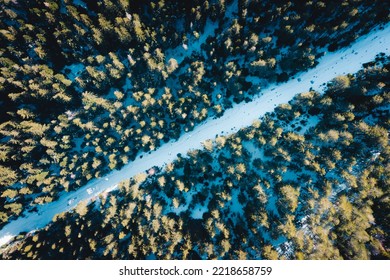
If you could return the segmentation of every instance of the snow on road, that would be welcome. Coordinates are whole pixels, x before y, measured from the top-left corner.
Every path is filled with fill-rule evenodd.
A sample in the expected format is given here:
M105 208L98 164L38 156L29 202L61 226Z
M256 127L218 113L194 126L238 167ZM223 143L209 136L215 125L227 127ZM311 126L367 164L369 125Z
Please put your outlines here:
M0 246L4 245L21 232L28 232L45 227L55 215L72 209L81 201L90 200L103 192L115 189L118 183L139 173L144 172L153 166L163 166L167 163L173 161L178 153L184 154L191 149L201 149L203 141L213 138L217 135L226 135L237 132L241 128L249 126L258 118L271 111L278 105L289 101L298 93L311 88L319 91L323 90L323 85L336 76L356 72L361 69L362 64L373 60L378 53L382 52L389 55L390 37L390 24L388 24L381 30L375 29L369 34L360 38L351 46L333 53L329 53L323 56L316 67L283 84L271 86L251 102L238 104L225 112L223 116L217 119L209 119L189 133L183 135L176 141L169 142L150 154L145 153L118 171L114 171L102 178L93 180L75 192L64 193L58 201L38 207L38 212L30 213L25 213L25 216L11 222L0 231Z

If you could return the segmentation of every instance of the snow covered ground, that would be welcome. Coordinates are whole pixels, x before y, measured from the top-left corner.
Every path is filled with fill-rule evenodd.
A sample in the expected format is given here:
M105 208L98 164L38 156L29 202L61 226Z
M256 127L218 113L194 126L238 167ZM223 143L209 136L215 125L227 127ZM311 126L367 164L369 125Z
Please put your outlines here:
M218 27L218 23L207 20L206 25L204 29L204 31L200 37L196 39L192 38L191 38L187 44L183 44L171 50L169 50L165 53L166 57L166 62L167 62L172 58L176 59L177 63L180 64L186 57L190 57L192 54L196 53L200 53L202 44L206 42L207 38L211 36L215 36L215 31Z
M0 246L4 245L21 232L28 232L45 227L52 220L55 215L72 209L81 201L89 200L104 192L114 189L118 183L148 169L153 166L163 166L167 163L173 161L178 153L185 155L189 149L202 149L202 144L205 140L214 138L217 134L226 135L237 132L241 128L250 126L254 120L273 110L279 104L286 103L293 98L296 94L311 88L320 92L324 89L323 85L336 76L356 72L361 69L362 64L373 60L378 53L383 52L390 56L390 24L387 24L382 30L376 29L369 34L360 38L352 46L340 50L334 53L329 53L323 56L316 67L283 84L271 86L251 102L238 104L225 112L223 116L217 119L209 119L190 132L183 135L176 141L169 142L150 154L145 153L118 171L114 171L102 178L95 179L75 192L64 193L58 201L38 207L38 212L30 213L25 213L25 216L11 222L0 231Z

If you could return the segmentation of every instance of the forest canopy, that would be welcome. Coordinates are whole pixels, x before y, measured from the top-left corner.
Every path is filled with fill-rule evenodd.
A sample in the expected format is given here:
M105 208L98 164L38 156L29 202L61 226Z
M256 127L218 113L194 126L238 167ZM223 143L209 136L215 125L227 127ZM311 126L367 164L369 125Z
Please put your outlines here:
M287 104L280 105L274 112L266 114L251 126L229 136L222 136L205 145L204 149L190 151L154 174L144 173L122 182L117 191L102 195L90 204L81 204L73 211L58 215L48 227L18 241L2 254L2 258L53 259L280 259L389 259L389 151L389 86L382 83L389 80L389 57L380 57L355 74L348 76L350 86L334 90L334 81L329 82L328 90L322 95L314 90L299 94Z
M222 116L226 110L260 96L267 88L295 79L299 74L316 66L324 55L350 45L370 31L380 29L389 22L390 2L375 0L311 1L289 0L130 1L126 0L2 0L0 11L0 230L19 218L32 213L91 182L131 163L145 153L149 153L191 131L204 122ZM334 77L327 85L325 94L306 88L291 103L279 105L275 110L232 136L211 135L200 150L192 150L160 169L151 166L149 170L122 183L118 191L98 197L92 203L83 202L70 212L59 214L50 225L34 234L25 233L15 238L21 242L1 253L3 258L183 258L230 258L349 259L388 258L389 239L388 118L388 57L380 54L375 61L365 64L363 71Z

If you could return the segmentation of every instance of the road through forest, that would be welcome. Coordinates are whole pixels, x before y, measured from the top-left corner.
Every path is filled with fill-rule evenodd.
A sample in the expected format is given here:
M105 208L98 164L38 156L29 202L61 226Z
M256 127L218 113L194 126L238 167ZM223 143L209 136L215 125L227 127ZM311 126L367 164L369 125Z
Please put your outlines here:
M257 119L261 117L266 113L271 111L280 104L287 103L297 94L312 89L322 92L326 83L336 76L356 72L361 69L362 64L373 60L377 54L382 52L389 56L390 40L390 23L381 29L377 28L357 40L350 46L332 53L328 53L319 59L319 63L316 67L297 75L286 83L272 85L265 89L249 103L236 104L233 108L226 110L222 117L215 119L209 118L190 132L183 134L178 140L169 142L154 151L140 155L132 162L126 165L122 169L114 171L101 178L92 180L86 185L76 191L62 194L59 200L38 207L38 212L29 212L6 225L0 232L0 246L6 244L15 236L22 232L30 232L44 227L51 222L55 215L72 209L80 202L89 200L103 192L107 192L115 189L118 183L154 166L162 167L175 159L178 153L185 155L189 150L202 148L202 142L208 139L212 139L219 135L226 135L237 132L241 128L249 126Z

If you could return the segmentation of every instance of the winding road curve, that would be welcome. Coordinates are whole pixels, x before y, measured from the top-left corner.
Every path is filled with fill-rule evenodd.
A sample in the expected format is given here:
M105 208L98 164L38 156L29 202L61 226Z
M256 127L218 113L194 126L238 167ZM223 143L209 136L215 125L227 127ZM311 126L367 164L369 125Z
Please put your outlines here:
M217 119L210 118L190 132L184 134L176 141L169 142L153 152L144 154L125 166L120 170L112 172L101 178L92 180L86 185L75 192L64 193L58 201L38 207L38 212L28 213L6 225L0 232L0 246L7 244L12 238L22 232L30 232L44 227L51 222L55 215L74 208L81 201L87 201L103 192L107 192L115 189L118 183L154 166L162 167L167 163L173 161L178 153L185 154L188 150L201 148L203 141L213 138L217 135L226 135L237 132L241 128L249 126L255 120L274 109L277 105L288 102L298 93L311 88L320 92L324 89L324 84L336 76L356 72L361 69L362 64L373 60L378 53L390 54L390 23L381 28L377 28L359 39L350 46L333 53L328 53L323 56L316 67L298 75L286 83L271 86L266 89L251 102L238 104L225 112L223 116Z

